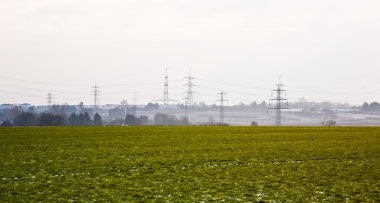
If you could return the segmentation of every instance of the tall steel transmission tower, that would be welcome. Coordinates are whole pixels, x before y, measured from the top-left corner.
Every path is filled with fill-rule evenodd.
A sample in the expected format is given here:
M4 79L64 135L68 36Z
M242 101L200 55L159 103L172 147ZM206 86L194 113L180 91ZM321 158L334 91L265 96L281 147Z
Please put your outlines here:
M187 79L187 83L185 85L187 88L185 100L185 115L187 118L190 109L192 108L193 102L193 94L194 94L193 90L193 86L195 86L196 85L192 82L195 78L192 76L191 71L191 67L189 70L189 75L184 79Z
M277 88L273 90L272 91L272 96L274 91L276 96L269 100L272 101L276 101L276 103L275 107L269 107L268 110L271 109L277 110L276 111L276 126L281 126L281 110L284 109L290 109L286 107L284 107L285 103L284 103L286 100L286 105L288 105L287 99L282 96L286 95L286 90L282 89L285 85L281 83L281 77L278 84L276 84ZM270 103L269 104L270 106Z
M167 106L169 103L169 89L168 78L168 74L166 69L165 73L165 77L164 92L164 96L163 100L164 106Z
M226 100L224 96L228 93L224 93L222 90L220 93L217 94L220 95L220 99L216 101L219 101L220 103L220 120L219 125L223 125L224 123L224 107L225 109L224 102L229 100Z
M99 91L100 87L98 85L97 87L97 82L95 82L95 86L92 87L92 94L94 97L94 113L97 113L98 97L99 96L100 90Z
M170 99L169 96L169 87L168 74L166 69L165 74L164 91L164 97L161 99L155 100L153 101L158 101L163 102L163 106L166 107L168 106L170 101L177 101L173 99Z

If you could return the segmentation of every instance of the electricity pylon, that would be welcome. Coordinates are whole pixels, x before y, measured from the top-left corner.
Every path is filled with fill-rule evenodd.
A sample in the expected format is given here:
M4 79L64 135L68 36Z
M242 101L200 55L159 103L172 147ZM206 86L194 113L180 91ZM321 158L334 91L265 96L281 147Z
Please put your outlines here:
M191 73L191 67L189 70L189 75L184 79L187 79L187 83L185 85L187 88L185 100L185 115L187 118L190 109L192 108L193 102L193 94L194 94L193 90L193 86L195 86L196 85L192 82L194 78Z
M272 101L276 101L275 107L271 107L267 108L268 110L273 109L276 111L276 126L281 126L281 118L282 120L281 114L281 110L290 108L284 107L285 104L284 103L286 100L286 105L288 105L287 99L282 96L285 95L286 95L286 90L282 89L285 85L281 83L281 77L280 80L278 84L276 84L277 88L273 90L272 91L272 95L274 91L276 96L269 100ZM270 106L270 103L269 104Z
M92 91L93 97L94 95L94 113L97 113L98 97L100 92L99 88L100 90L100 87L96 85L98 84L95 82L95 86L92 87L93 90Z
M220 120L219 124L222 125L224 124L224 102L227 101L224 96L228 93L224 93L222 90L220 93L217 94L220 95L220 99L216 101L219 101L220 103Z

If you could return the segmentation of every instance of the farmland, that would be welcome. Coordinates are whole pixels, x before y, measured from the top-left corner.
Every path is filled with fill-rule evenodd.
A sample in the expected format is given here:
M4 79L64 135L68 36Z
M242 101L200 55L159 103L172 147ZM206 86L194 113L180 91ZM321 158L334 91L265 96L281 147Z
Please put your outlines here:
M380 202L380 128L376 127L242 127L50 127L20 128L0 128L0 202L93 202L97 201L120 202L144 202L148 201L191 202L209 201L222 202L254 202L263 201L284 202L288 201L301 202L358 202Z

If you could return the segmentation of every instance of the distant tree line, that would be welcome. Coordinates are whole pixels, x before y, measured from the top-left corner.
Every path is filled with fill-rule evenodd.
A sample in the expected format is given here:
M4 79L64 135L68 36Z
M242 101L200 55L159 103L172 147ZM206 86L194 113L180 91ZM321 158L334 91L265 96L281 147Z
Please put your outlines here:
M168 125L172 125L183 126L190 125L190 123L187 117L183 117L179 119L175 116L164 114L159 113L154 116L154 119L155 125L165 126Z
M369 103L365 102L362 106L362 110L367 111L380 111L380 103L376 102Z
M148 116L140 116L138 117L134 115L128 114L127 114L125 119L123 120L114 120L110 122L110 125L118 125L139 126L150 125L169 126L182 126L191 125L191 124L187 118L188 117L183 117L179 119L175 116L164 114L159 113L154 115L154 120L149 120Z
M131 126L148 125L149 125L149 120L147 116L142 116L136 117L135 115L127 114L125 121L125 124Z
M71 113L68 117L63 114L59 114L47 112L39 114L34 113L30 112L24 112L20 110L15 110L14 115L15 113L13 120L2 120L2 126L92 126L115 125L142 126L143 125L151 125L170 126L168 125L182 126L191 125L187 117L176 118L176 116L164 114L159 113L155 115L153 120L151 120L146 116L137 116L130 114L126 115L125 119L119 119L113 120L106 122L103 121L101 116L97 113L91 118L90 114L86 112L82 113Z
M91 126L89 125L102 126L103 124L102 119L100 115L96 113L94 116L93 121L87 112L78 114L72 113L68 119L64 115L60 114L48 113L35 114L30 112L19 112L14 116L13 122L10 120L6 120L2 122L2 126L64 126L68 125L73 126Z
M73 126L93 126L91 125L98 126L102 126L103 124L103 122L101 116L97 113L94 115L93 120L91 118L87 112L83 113L79 113L78 116L76 113L72 113L68 119L68 125Z

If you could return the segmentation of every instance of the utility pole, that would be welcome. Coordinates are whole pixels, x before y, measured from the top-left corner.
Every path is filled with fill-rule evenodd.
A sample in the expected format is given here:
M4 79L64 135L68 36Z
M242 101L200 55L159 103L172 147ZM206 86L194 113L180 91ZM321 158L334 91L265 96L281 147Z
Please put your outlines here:
M94 97L94 113L97 113L98 97L100 92L99 88L100 89L99 85L98 87L96 82L95 81L95 86L92 87L93 91L92 89L92 94Z
M168 78L167 69L166 69L165 73L165 77L164 92L164 97L163 101L165 107L166 106L169 104L169 91L168 82Z
M277 110L276 111L276 126L281 126L281 110L284 109L290 109L286 107L284 107L284 101L288 101L287 99L282 96L285 95L286 95L286 90L282 89L285 85L281 83L281 76L278 84L275 85L278 87L274 90L272 90L272 95L274 91L276 95L276 96L269 100L272 101L276 101L276 103L275 107L269 107L268 110L271 109ZM269 104L270 106L270 103ZM286 104L287 106L287 103Z
M133 106L134 111L134 115L137 116L137 93L138 92L134 91L134 108Z
M187 79L187 83L184 85L187 86L187 91L184 93L186 93L185 102L185 116L188 117L189 110L190 110L193 104L193 95L194 93L192 89L194 88L192 87L196 85L192 82L194 78L191 73L191 68L189 68L189 75L184 79Z
M52 98L52 93L50 92L46 95L48 95L47 98L48 107L49 111L51 110Z
M137 107L137 93L138 92L134 91L134 106Z
M219 101L220 103L220 121L219 125L223 125L224 123L224 102L227 101L224 96L228 93L224 93L222 90L220 93L217 94L220 95L220 99L216 101Z
M50 108L52 101L52 93L50 92L46 95L48 95L47 100L48 105Z

